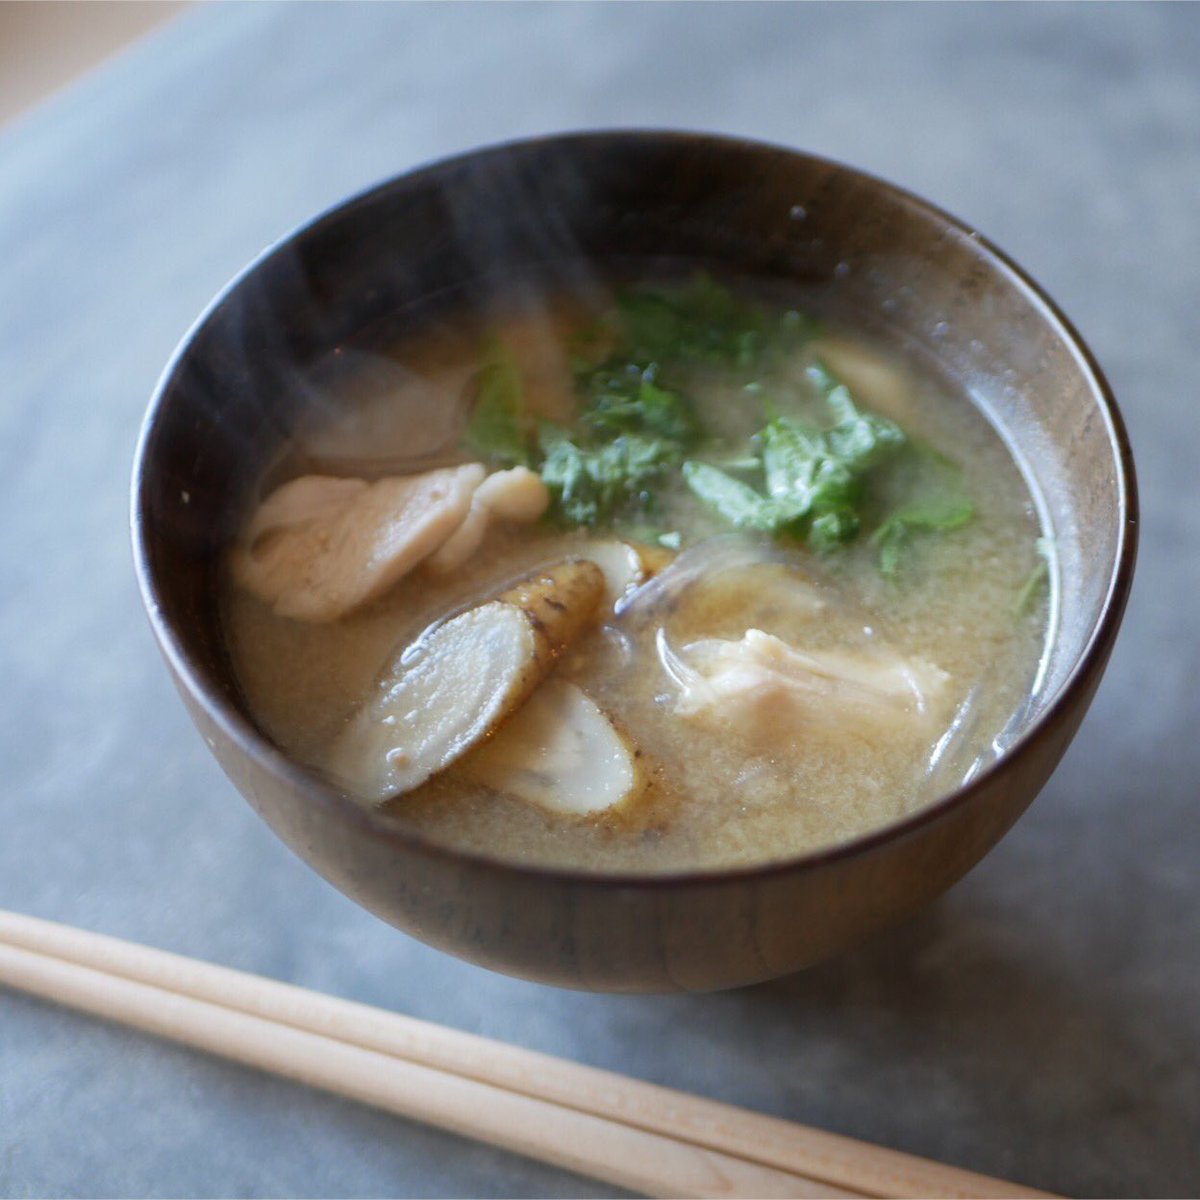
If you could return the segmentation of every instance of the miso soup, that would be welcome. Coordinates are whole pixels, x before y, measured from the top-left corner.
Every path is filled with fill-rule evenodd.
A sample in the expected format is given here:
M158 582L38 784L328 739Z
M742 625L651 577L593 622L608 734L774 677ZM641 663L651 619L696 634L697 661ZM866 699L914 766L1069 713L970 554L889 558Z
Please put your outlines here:
M452 312L401 338L348 345L309 386L329 390L332 402L280 452L230 554L224 613L234 661L247 701L264 731L292 756L399 823L443 844L510 860L599 871L661 872L752 864L830 846L898 820L956 787L1001 751L1034 692L1052 621L1053 547L1027 480L982 411L929 368L755 291L696 279L613 288L586 300L529 296L483 311Z

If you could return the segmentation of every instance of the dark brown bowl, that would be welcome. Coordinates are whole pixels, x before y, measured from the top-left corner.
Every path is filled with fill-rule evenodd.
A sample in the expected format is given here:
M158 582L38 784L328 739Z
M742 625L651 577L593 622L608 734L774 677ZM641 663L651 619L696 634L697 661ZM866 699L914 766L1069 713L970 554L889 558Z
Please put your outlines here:
M137 572L155 633L191 716L234 784L291 848L337 887L387 921L430 944L496 970L569 987L621 991L725 988L778 976L825 958L929 902L980 860L1026 808L1056 766L1091 701L1118 629L1133 573L1137 526L1134 474L1128 443L1109 388L1081 339L1037 286L974 231L915 197L846 167L776 147L694 133L617 132L561 136L485 149L392 180L320 216L267 251L215 300L176 352L150 405L134 468L133 527ZM254 723L235 680L218 610L218 568L255 479L282 439L313 403L328 403L307 381L313 365L349 338L380 322L415 321L437 304L487 298L518 269L567 288L587 278L589 265L690 263L797 284L819 310L929 360L968 388L1002 431L1042 493L1061 556L1060 616L1043 686L1010 750L969 784L903 821L832 849L758 867L654 876L598 874L522 866L435 846L347 798L281 753Z

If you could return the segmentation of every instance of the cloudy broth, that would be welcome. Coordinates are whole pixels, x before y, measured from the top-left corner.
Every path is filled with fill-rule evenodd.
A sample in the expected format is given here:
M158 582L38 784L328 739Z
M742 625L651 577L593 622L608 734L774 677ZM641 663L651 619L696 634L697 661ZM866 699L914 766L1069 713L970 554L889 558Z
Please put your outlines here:
M751 382L737 365L702 358L679 365L672 376L704 436L687 452L767 493L745 456L762 450L760 432L773 415L814 426L831 423L815 370L848 385L858 407L894 421L906 435L905 450L874 471L858 534L831 548L785 532L733 525L672 469L650 479L618 517L581 527L552 513L534 524L495 523L465 563L441 575L417 565L377 599L333 621L294 620L231 580L223 604L229 643L248 705L264 731L291 756L355 792L338 765L337 745L402 650L438 621L492 599L531 571L620 542L638 546L646 576L600 604L594 619L557 657L551 677L578 685L634 749L640 784L629 802L590 816L563 815L492 785L469 750L408 792L382 800L381 809L398 824L446 845L522 862L604 871L658 872L731 866L782 858L837 844L898 820L931 802L991 759L1034 689L1049 630L1046 542L1029 486L1000 438L979 410L936 377L843 329L806 328L756 365ZM564 304L550 311L520 306L485 320L463 315L372 355L352 347L336 370L342 395L335 416L302 432L264 479L264 489L305 471L374 479L479 459L464 439L477 371L497 335L520 368L525 395L537 417L570 424L582 402L572 391L571 356L597 338L594 313ZM933 680L920 718L880 716L821 674L833 700L789 708L740 683L746 631L762 631L764 644L866 663L903 662L904 679ZM907 496L917 475L952 472L972 514L959 524L934 505L943 528L926 530ZM733 662L727 675L696 675L705 662ZM896 512L910 514L908 525L884 527ZM887 528L899 528L889 559Z

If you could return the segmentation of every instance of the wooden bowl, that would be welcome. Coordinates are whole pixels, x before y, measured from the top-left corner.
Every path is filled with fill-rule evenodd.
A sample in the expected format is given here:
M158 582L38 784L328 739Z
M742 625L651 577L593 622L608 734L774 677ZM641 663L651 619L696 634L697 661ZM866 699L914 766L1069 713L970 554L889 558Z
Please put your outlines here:
M288 845L333 884L379 916L425 942L496 970L564 986L611 991L714 989L765 980L818 961L922 907L957 880L996 843L1041 789L1080 724L1109 656L1130 587L1136 547L1136 494L1129 446L1110 389L1080 337L1033 282L975 231L912 195L838 164L772 146L695 133L615 132L552 137L479 150L390 181L321 215L268 250L218 297L176 351L151 402L134 466L133 529L138 576L155 634L189 712L231 780ZM592 265L690 263L791 282L804 290L816 309L934 362L983 404L1041 489L1057 540L1061 571L1060 617L1043 688L1012 748L968 785L899 822L834 848L756 867L647 876L527 867L437 846L351 800L279 751L256 725L236 681L219 614L219 570L257 475L312 401L297 381L336 346L378 322L418 321L432 306L487 297L518 269L565 287L586 276Z

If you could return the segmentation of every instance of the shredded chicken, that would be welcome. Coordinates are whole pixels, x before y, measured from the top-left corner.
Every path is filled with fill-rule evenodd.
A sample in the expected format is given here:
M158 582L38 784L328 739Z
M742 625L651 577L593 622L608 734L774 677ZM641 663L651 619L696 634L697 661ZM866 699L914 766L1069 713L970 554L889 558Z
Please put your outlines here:
M539 518L548 508L550 497L547 487L536 473L523 466L495 472L480 483L474 495L469 513L461 525L427 561L427 568L437 574L446 574L460 567L480 546L492 521L497 518L514 522L529 523Z
M713 639L692 643L678 656L660 641L664 663L682 689L675 709L679 716L725 722L757 740L769 740L805 725L830 724L859 727L906 722L922 725L932 718L949 677L937 667L918 659L906 659L887 646L877 645L859 650L802 650L760 630L749 629L740 641Z
M477 463L401 478L386 478L374 482L307 475L282 486L261 505L231 561L236 582L269 604L282 616L317 622L335 620L379 597L444 543L463 524L486 469Z

